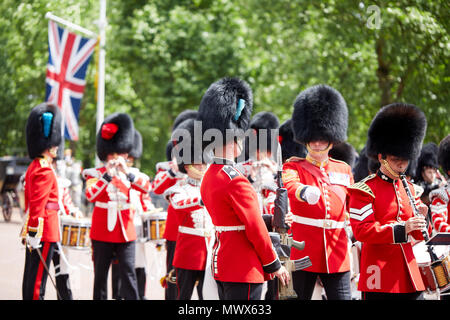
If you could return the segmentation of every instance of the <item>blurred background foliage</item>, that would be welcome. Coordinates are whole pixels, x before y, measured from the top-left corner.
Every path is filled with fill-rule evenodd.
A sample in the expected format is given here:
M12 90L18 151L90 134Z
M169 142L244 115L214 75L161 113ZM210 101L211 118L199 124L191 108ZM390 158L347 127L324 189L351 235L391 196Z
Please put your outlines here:
M291 117L293 101L301 90L323 82L338 89L347 101L349 112L348 141L359 151L364 146L370 121L381 106L394 102L406 102L418 105L426 114L428 121L426 142L438 142L450 132L449 113L449 44L450 3L445 0L384 1L292 0L153 0L107 1L106 82L105 115L118 111L130 113L144 139L144 153L140 161L141 169L150 175L154 174L156 162L165 161L165 148L174 118L184 109L197 109L202 96L211 83L225 76L238 76L248 81L254 91L254 113L265 110L274 112L283 121ZM99 0L23 0L3 0L0 4L0 155L26 155L25 125L30 109L44 100L46 64L48 58L47 21L44 17L47 11L94 31L99 15ZM80 141L66 143L85 167L94 166L96 101L96 57L93 57L87 73L87 84L79 117Z

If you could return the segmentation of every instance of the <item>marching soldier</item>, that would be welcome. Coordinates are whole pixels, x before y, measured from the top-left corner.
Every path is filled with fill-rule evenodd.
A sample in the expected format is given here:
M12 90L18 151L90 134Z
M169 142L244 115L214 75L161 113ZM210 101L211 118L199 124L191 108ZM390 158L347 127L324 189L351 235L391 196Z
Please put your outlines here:
M252 163L251 173L249 179L251 182L257 193L262 214L266 214L273 215L276 192L277 186L275 182L276 165L272 158L272 150L276 151L277 143L277 136L279 124L279 120L273 113L264 111L256 114L252 119L250 123L250 127L253 131L253 139L256 143L256 148L254 157L255 159Z
M173 208L169 202L167 213L166 225L163 237L166 241L166 276L160 281L165 289L165 300L175 300L178 293L174 278L173 259L176 246L176 242L178 231L179 222ZM169 188L173 186L178 182L182 183L185 178L185 174L179 172L176 160L172 155L173 143L170 139L166 146L166 162L158 163L156 166L157 171L152 186L153 192L158 195L162 195ZM184 121L188 119L193 119L197 116L197 111L188 109L181 112L175 119L172 128L172 132Z
M347 300L351 299L348 239L345 229L347 213L346 208L347 187L354 182L350 166L343 162L329 157L329 151L335 144L345 141L347 137L348 110L345 101L339 92L327 85L317 85L305 90L298 95L294 103L294 109L292 117L292 124L295 140L305 145L307 149L306 158L293 157L287 160L283 166L283 182L287 189L292 213L294 214L292 230L293 240L306 242L303 252L292 247L291 252L291 261L309 256L311 260L312 266L292 273L293 285L299 299L311 299L318 276L324 287L328 300Z
M86 196L89 201L94 203L94 209L92 215L92 223L90 237L92 242L94 269L94 299L107 299L107 278L110 265L114 255L118 259L121 278L121 294L124 299L133 300L138 300L139 296L136 279L135 266L135 247L136 233L133 221L133 212L130 208L130 202L129 193L132 188L144 193L149 192L150 188L149 178L144 173L134 173L130 171L126 163L126 159L133 146L134 136L134 127L132 119L126 113L114 113L105 119L97 135L97 154L100 160L106 164L102 167L83 170L83 175L86 180Z
M25 209L27 213L27 218L22 230L22 237L27 245L22 288L23 300L44 300L45 290L49 269L48 269L58 242L60 241L60 235L58 213L59 207L58 200L59 196L57 178L51 164L57 155L57 150L62 140L61 129L61 114L58 108L54 105L42 103L32 109L28 118L26 129L26 137L29 157L33 160L29 166L25 175L25 184L24 188L25 200Z
M243 130L248 129L253 103L252 91L246 82L236 78L223 78L210 86L202 98L197 119L202 122L203 133L207 131L217 134L212 150L213 154L212 161L203 177L200 190L202 199L215 227L216 233L212 256L212 269L214 278L217 282L219 299L253 300L261 298L263 282L276 274L284 284L289 280L289 274L281 264L272 246L270 238L260 212L256 193L247 179L234 166L234 160L242 151ZM208 145L205 150L205 155L211 150Z
M134 212L134 216L133 221L135 226L137 239L143 238L142 220L142 216L144 212L154 209L150 196L148 192L144 193L132 188L130 191L130 203ZM139 296L140 300L146 300L145 294L146 282L146 257L145 244L137 240L136 245L135 268ZM141 157L143 149L143 143L141 134L135 129L133 148L129 153L127 159L127 164L131 173L135 175L139 175L140 171L138 168L134 167L135 161ZM120 276L118 260L114 259L112 266L113 298L117 299L121 299L120 290Z
M417 161L416 175L414 181L417 184L424 189L421 198L422 202L426 204L426 205L430 205L430 201L429 198L430 192L441 187L446 184L446 182L439 172L438 153L438 146L433 142L425 144L422 148L421 153Z
M422 111L415 106L407 104L395 103L382 108L373 119L368 132L367 155L380 163L380 169L374 174L353 185L349 189L349 208L351 224L355 238L362 243L358 290L362 291L362 299L422 299L422 292L425 288L414 255L410 236L417 240L423 240L421 229L425 228L426 222L423 216L427 212L427 208L418 198L413 184L408 181L407 185L414 199L410 199L400 177L406 170L410 161L418 157L427 126L426 119ZM421 215L416 218L409 201L414 201Z
M447 180L446 185L439 188L430 192L430 199L431 203L430 207L433 225L435 232L450 232L450 200L449 202L450 194L450 185ZM450 135L447 135L440 143L438 151L438 159L439 163L448 179L450 175Z
M187 175L185 183L177 184L167 190L165 194L177 216L179 224L173 261L173 265L176 271L176 282L178 290L177 300L190 300L196 283L199 300L203 300L202 290L207 256L207 247L212 226L208 213L204 210L200 195L200 181L206 168L203 160L201 146L198 151L194 147L194 119L187 119L179 125L172 135L172 139L176 144L174 148L177 160L179 171Z

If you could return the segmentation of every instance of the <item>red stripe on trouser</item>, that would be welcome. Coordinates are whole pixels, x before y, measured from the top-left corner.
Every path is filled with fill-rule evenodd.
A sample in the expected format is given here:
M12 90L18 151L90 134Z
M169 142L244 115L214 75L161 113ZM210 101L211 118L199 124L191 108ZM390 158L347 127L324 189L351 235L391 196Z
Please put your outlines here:
M248 295L247 300L250 300L251 284L249 282L248 291Z
M33 300L39 300L40 295L40 291L44 269L44 264L43 266L42 261L40 261L37 272L34 286L33 291ZM42 255L45 262L47 259L48 252L50 247L50 243L46 242L43 242L43 246Z

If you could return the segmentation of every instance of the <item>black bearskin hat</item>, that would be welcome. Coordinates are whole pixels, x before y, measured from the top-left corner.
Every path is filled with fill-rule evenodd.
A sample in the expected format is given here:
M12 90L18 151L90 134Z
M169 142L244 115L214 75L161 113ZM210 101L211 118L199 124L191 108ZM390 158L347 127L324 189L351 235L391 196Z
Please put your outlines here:
M437 169L439 168L438 157L438 147L435 143L431 142L424 145L423 146L419 157L417 161L416 176L416 181L420 181L423 180L422 177L422 172L425 166L426 167L431 167Z
M187 109L183 111L175 118L172 129L172 132L184 121L188 119L195 119L197 116L198 112L195 110L189 109Z
M124 113L114 113L107 117L103 122L97 134L97 155L101 161L106 161L107 155L115 153L128 153L132 150L134 141L134 130L135 132L133 121L129 115Z
M130 151L128 155L131 157L135 158L133 159L138 159L142 156L143 148L143 142L141 134L136 130L134 132L134 141L132 150Z
M438 156L438 160L440 165L444 171L447 176L450 169L450 134L449 134L441 141L439 145Z
M62 118L61 113L58 107L52 104L42 103L32 109L29 115L26 126L26 140L29 157L33 159L39 156L46 150L52 147L61 145L62 139L62 130L61 132Z
M257 149L261 151L276 150L277 144L277 131L279 130L274 131L273 129L279 129L279 120L277 116L271 112L263 111L254 115L250 123L250 128L255 130L252 133L255 133L256 139ZM260 129L266 129L266 133L260 133ZM259 139L264 138L264 136L266 141L264 142Z
M303 158L306 157L307 152L306 147L302 144L298 143L294 140L294 136L292 126L292 121L293 120L289 119L283 123L279 128L279 135L278 139L281 147L282 157L282 161L284 162L288 159L294 156Z
M183 165L194 164L199 164L204 163L203 158L203 153L201 140L195 139L194 134L195 129L195 125L200 123L191 118L186 120L179 124L172 134L171 139L173 143L172 153L176 158L179 171L183 173L187 173Z
M165 152L166 156L166 160L168 161L171 161L172 159L172 152L173 144L172 140L169 140L166 145L166 154Z
M355 164L355 165L352 170L355 182L358 182L364 178L369 175L368 164L368 160L369 160L366 153L366 146L360 151L358 159Z
M355 148L350 144L347 142L342 142L338 144L337 144L332 147L329 152L329 156L334 159L342 161L346 163L352 168L355 166L355 163L357 155Z
M316 85L303 91L296 97L292 116L294 136L296 141L305 145L310 142L320 140L328 141L334 144L347 140L348 112L346 102L340 93L335 89L326 85Z
M231 78L225 77L211 84L203 96L199 107L197 120L202 121L203 132L209 129L218 129L222 133L224 140L224 144L227 136L227 130L231 130L228 133L234 136L238 135L240 129L242 134L248 129L253 107L253 95L250 86L243 80L236 78Z
M411 104L397 103L393 103L380 109L373 119L368 131L367 152L368 156L376 160L378 154L391 155L410 160L417 159L420 154L423 140L426 132L427 124L426 118L423 112L417 107Z

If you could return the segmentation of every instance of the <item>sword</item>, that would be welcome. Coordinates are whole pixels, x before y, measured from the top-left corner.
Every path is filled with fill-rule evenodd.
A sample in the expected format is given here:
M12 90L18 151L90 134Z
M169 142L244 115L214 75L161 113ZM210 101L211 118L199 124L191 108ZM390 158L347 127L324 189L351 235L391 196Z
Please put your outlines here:
M40 260L44 267L56 291L58 299L61 300L63 300L62 299L56 285L55 281L51 275L48 267L42 255L40 248L33 248L27 244L27 246L31 253L32 250L36 250L40 259Z

